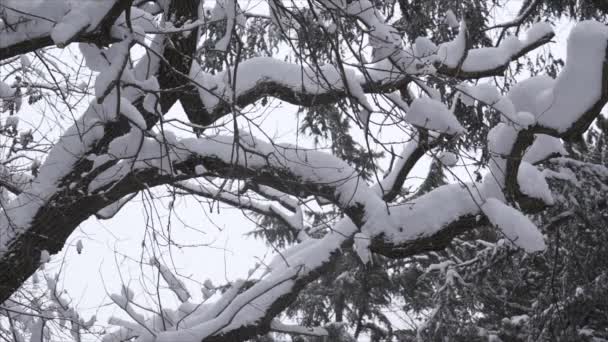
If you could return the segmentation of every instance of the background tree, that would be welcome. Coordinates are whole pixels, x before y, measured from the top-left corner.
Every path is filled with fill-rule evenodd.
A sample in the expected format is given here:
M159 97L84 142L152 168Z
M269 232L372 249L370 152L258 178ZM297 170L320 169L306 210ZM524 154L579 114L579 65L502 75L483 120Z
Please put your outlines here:
M196 302L183 282L158 254L157 240L145 249L148 260L141 260L142 270L153 270L158 308L139 304L128 285L110 298L130 319L111 318L117 329L91 331L110 341L231 341L251 339L271 332L312 339L353 340L367 334L374 340L575 339L605 337L605 296L602 248L589 257L588 250L603 239L606 216L605 122L599 114L608 99L607 27L596 20L605 20L606 8L598 3L524 1L515 19L491 24L488 17L500 2L389 2L359 1L265 2L265 14L253 13L235 0L218 1L209 9L200 1L109 1L31 3L12 1L0 5L1 94L4 117L0 230L0 291L4 313L0 334L5 340L49 341L68 321L74 341L93 328L94 320L84 320L57 289L57 277L40 269L86 218L110 219L139 191L152 198L190 196L256 213L259 225L252 233L266 241L277 255L269 264L257 264L245 280L221 285L203 284L203 302ZM259 111L272 108L272 98L300 106L298 134L312 136L312 146L279 144L262 129ZM568 38L568 56L565 62L548 53L524 57L555 37L549 21L562 16L596 19L577 24ZM45 137L42 130L20 130L21 109L24 102L44 108L40 128L61 130L58 136ZM78 42L82 64L60 60L54 49ZM174 310L161 305L159 283L164 283L179 304ZM424 181L407 184L416 164L431 163ZM386 310L414 316L410 328L397 327ZM176 101L181 103L188 121L164 118ZM53 124L63 117L71 118L69 129ZM281 318L298 321L303 326L281 323ZM34 285L42 274L48 286ZM161 227L153 227L153 234L166 234ZM592 302L595 309L579 313Z

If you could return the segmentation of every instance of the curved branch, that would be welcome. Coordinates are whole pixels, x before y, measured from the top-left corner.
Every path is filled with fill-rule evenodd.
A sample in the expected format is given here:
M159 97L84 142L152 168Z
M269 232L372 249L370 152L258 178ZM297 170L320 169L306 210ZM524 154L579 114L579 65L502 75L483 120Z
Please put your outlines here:
M502 57L502 61L492 66L486 67L479 67L475 64L482 61L490 60L495 57L490 55L488 56L483 55L490 52L494 49L498 49L501 47L491 48L482 48L469 50L467 58L460 66L451 66L444 64L437 65L437 72L443 75L454 77L461 79L476 79L494 76L501 76L508 67L511 62L520 58L530 52L550 42L555 35L552 31L543 35L527 43L517 50L509 53Z
M544 90L536 100L537 106L542 112L535 112L537 123L526 129L519 130L511 148L506 157L505 184L506 193L530 211L534 211L543 208L544 204L522 193L518 181L519 170L524 154L533 142L535 134L544 134L570 141L578 137L585 132L599 114L608 101L608 28L601 24L589 22L577 25L573 30L569 39L567 63L551 88Z
M192 92L198 90L204 106L187 111L189 119L195 124L208 125L231 112L233 98L236 106L243 108L267 97L273 97L297 105L310 106L334 103L350 96L356 96L360 103L366 103L362 93L371 94L389 93L401 89L409 83L411 75L383 62L379 64L378 71L364 73L367 77L356 76L353 70L347 70L344 76L347 85L345 86L339 71L330 67L315 70L295 64L287 63L276 59L264 57L254 57L239 64L237 87L233 90L228 80L233 71L210 75L197 68L193 69L190 74L192 85L183 91L191 97ZM436 66L437 72L444 75L461 79L470 79L501 75L508 66L510 62L549 42L554 35L553 31L520 43L521 47L507 55L501 51L495 52L490 48L474 49L467 51L465 60L453 66L439 62ZM475 64L476 60L490 60L500 58L502 63L479 67Z

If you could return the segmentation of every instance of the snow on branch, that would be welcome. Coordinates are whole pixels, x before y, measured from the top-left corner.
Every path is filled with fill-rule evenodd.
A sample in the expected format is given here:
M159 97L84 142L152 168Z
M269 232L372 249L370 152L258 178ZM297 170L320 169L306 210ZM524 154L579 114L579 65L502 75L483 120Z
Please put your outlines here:
M242 339L272 329L271 321L303 287L323 272L322 270L333 262L347 245L352 245L354 236L359 230L348 217L336 224L328 234L320 239L309 239L288 249L276 257L269 265L269 273L252 286L235 296L229 295L232 299L220 312L211 316L203 310L189 316L182 330L156 333L158 341L189 341L193 340L228 341L237 337ZM395 208L390 212L405 223L401 232L396 232L386 238L404 245L408 242L419 246L408 251L404 249L398 250L403 256L419 252L421 248L429 250L441 245L445 241L450 239L441 235L442 229L464 216L479 213L479 208L466 190L457 185L448 185L416 200L412 207ZM377 229L375 239L381 239L387 236L386 230ZM374 221L373 225L383 225L383 221ZM445 205L438 211L436 205ZM431 209L435 215L428 215ZM419 244L426 238L425 243Z
M565 138L583 132L608 99L606 52L608 29L599 23L585 22L574 29L569 41L567 66L557 79L521 85L506 96L484 92L503 113L501 121L487 136L491 156L490 173L481 184L447 184L397 206L390 205L414 164L432 144L424 129L406 146L394 171L374 188L345 161L333 155L295 146L270 144L245 134L179 139L169 131L158 132L149 128L142 109L133 103L142 99L145 93L160 90L158 79L129 68L129 49L136 38L130 36L106 50L83 44L87 65L104 73L96 80L96 97L84 114L57 142L34 180L5 205L0 221L0 282L7 287L1 291L3 300L32 272L33 261L59 250L69 234L83 221L95 213L109 218L139 190L163 184L178 184L182 189L247 209L277 215L301 232L303 215L296 199L312 195L329 199L346 215L321 239L308 238L283 252L268 265L268 272L254 283L237 282L212 305L193 305L183 284L166 268L157 265L163 277L182 303L174 315L182 321L172 331L159 331L156 324L132 307L133 294L126 286L121 293L111 297L137 324L116 320L123 328L120 338L132 338L135 334L158 341L233 340L251 337L277 327L274 318L284 310L307 284L314 280L353 244L364 261L370 252L401 257L445 247L454 236L489 222L498 226L506 236L529 252L543 248L542 236L513 203L528 211L538 199L546 206L552 199L541 173L530 163L521 161L537 134ZM203 111L217 119L236 107L248 105L265 96L273 96L296 104L313 105L351 97L365 110L371 110L364 93L394 91L396 82L407 84L409 75L429 73L417 67L399 75L397 79L376 74L370 81L351 70L343 71L334 66L310 68L258 56L241 63L234 78L235 68L211 76L194 64L190 74L197 85ZM445 73L455 72L460 77L478 77L504 69L510 60L549 40L552 33L544 23L533 27L525 40L509 38L496 48L466 50L465 32L452 44L438 47L446 67L437 69ZM319 1L326 7L355 17L369 28L376 63L404 63L410 55L395 32L368 1L352 2ZM465 132L446 105L426 97L403 105L408 123L452 136ZM99 17L81 16L73 9L39 34L53 37L62 45L105 20L103 11L96 12ZM288 210L194 183L190 179L206 176L227 176L256 183L251 190L280 203ZM18 277L8 278L8 265L24 265ZM430 41L417 40L416 50L433 51ZM590 85L596 87L582 94L580 90ZM154 58L146 58L144 63L155 64ZM360 245L354 241L358 238L366 239ZM427 61L437 62L436 55ZM126 82L137 86L123 87Z
M299 206L299 202L297 198L267 186L261 185L254 183L249 182L245 186L245 190L251 190L272 201L276 201L286 208L293 212L297 211Z
M286 303L290 302L306 284L316 278L323 267L328 266L339 253L341 245L351 238L355 230L352 224L335 227L341 234L330 234L319 240L310 239L305 242L306 248L299 247L298 251L282 254L288 261L279 260L271 264L272 271L265 277L243 292L239 294L216 316L204 321L195 316L188 319L195 324L181 331L160 332L158 336L158 342L172 341L209 340L229 341L257 335L256 329L269 331L273 317L284 309Z
M42 250L47 250L53 253L61 249L63 243L79 222L123 196L133 192L124 193L117 197L100 200L84 196L85 185L90 179L83 175L90 168L92 153L99 143L121 133L120 121L125 120L136 126L141 126L137 111L130 103L143 95L142 89L150 89L156 82L154 77L136 80L132 69L126 67L123 57L128 54L130 37L125 41L115 44L108 49L101 49L87 45L85 51L86 64L98 67L120 65L112 75L117 79L101 78L96 85L102 94L100 103L93 101L81 117L74 122L57 141L38 171L37 177L25 185L20 194L4 205L4 210L0 218L0 267L24 264L20 269L25 280L37 267L37 262L30 262L38 259ZM16 287L20 285L21 278L12 275L8 272L3 272L0 281L7 286L0 291L2 299L6 299ZM117 89L124 79L140 87L125 88L119 97ZM77 210L79 214L65 215L65 208L83 205L88 210ZM35 244L37 249L30 251L23 250L23 245ZM113 126L113 129L106 130L106 126ZM121 129L129 129L130 123ZM120 102L119 113L115 110ZM53 239L46 238L52 233Z
M543 240L543 236L533 223L524 215L519 211L493 198L489 198L482 207L483 212L489 219L491 223L497 226L504 232L508 239L514 242L528 252L533 252L545 249L545 244Z
M385 58L372 65L358 66L359 72L351 68L341 69L335 66L327 65L313 68L286 62L270 57L254 57L239 63L237 68L231 68L214 75L204 72L196 63L192 64L190 75L205 107L200 109L194 123L211 123L231 111L233 104L241 108L251 104L264 97L271 96L293 104L309 106L336 102L340 99L349 97L359 104L364 115L373 110L365 96L366 93L389 93L409 82L411 76L433 73L432 70L412 66L419 65L418 59L422 58L426 64L435 65L438 72L450 76L461 78L477 78L499 74L508 66L509 62L546 43L554 36L550 24L541 23L531 28L526 39L522 40L515 38L509 39L497 48L483 48L466 51L466 59L449 64L444 64L455 59L450 57L457 49L464 50L464 39L461 35L454 42L444 43L438 48L428 40L426 51L431 51L430 55L418 56L412 48L403 47L400 40L391 33L393 29L385 28L375 33L385 35L387 39L378 39L376 48L390 48L392 52L390 61ZM371 9L359 13L369 20L373 17ZM359 2L354 2L350 5L361 9ZM421 49L418 42L415 48ZM458 56L462 57L462 50ZM233 75L236 69L237 75Z
M241 108L253 103L265 96L272 96L291 103L309 106L315 104L332 103L349 95L353 98L368 112L372 110L365 96L362 86L363 80L351 69L346 69L343 74L338 67L329 65L316 68L310 68L269 57L255 57L239 63L238 67L213 75L203 72L197 64L193 63L190 75L196 85L206 112L214 119L218 118L229 112L234 98L234 104ZM233 79L237 79L235 84L231 84Z
M558 138L567 140L580 135L586 130L608 100L608 62L607 58L608 36L608 27L596 22L588 21L576 24L568 39L568 56L565 67L555 80L547 76L536 76L518 83L512 88L506 96L501 96L495 87L485 84L473 86L461 85L457 87L462 93L460 99L466 103L475 100L490 106L501 114L501 122L490 130L488 137L488 147L491 155L490 171L484 179L482 191L487 198L493 197L505 201L518 202L524 209L534 211L554 202L544 177L533 164L552 156L567 154ZM542 26L531 36L541 36L543 31Z
M559 138L558 138L543 134L535 134L534 141L530 147L525 153L522 160L534 165L541 162L553 157L560 156L564 156L568 155L568 153Z
M329 9L335 10L343 16L355 17L366 26L371 44L373 48L373 63L377 63L373 69L389 70L393 73L405 73L415 75L428 73L432 70L444 75L451 76L463 79L493 76L501 74L507 67L510 62L517 59L540 46L546 44L555 35L550 24L543 22L533 25L526 33L526 38L521 40L515 37L509 37L500 43L497 47L468 49L469 42L467 42L466 25L462 21L459 33L454 41L443 43L438 47L427 39L417 39L414 47L405 47L398 33L376 9L373 3L367 0L354 1L350 2L319 0L318 3Z
M566 64L552 86L540 93L536 101L534 113L539 125L559 136L567 138L583 133L608 100L608 27L598 22L592 21L584 21L576 25L572 30L568 39Z
M0 18L6 24L0 31L0 60L35 50L50 45L65 46L71 42L81 40L106 44L113 40L107 36L101 32L109 29L121 13L131 5L132 1L107 0L97 1L85 1L77 2L65 0L49 1L31 1L7 0L0 5Z
M306 234L303 223L303 214L301 208L298 206L293 207L294 213L290 213L273 203L265 202L254 199L244 194L234 194L226 189L222 189L213 184L205 184L196 180L184 181L174 184L176 188L183 190L188 193L225 203L237 208L248 210L261 214L276 218L282 222L293 231L294 235L302 239L306 238ZM260 185L259 187L269 188L270 187Z
M212 12L210 20L214 21L222 19L226 21L225 31L222 37L215 45L215 49L224 52L228 49L229 44L237 24L243 26L246 19L239 6L237 0L217 0L214 8Z
M541 22L533 25L526 33L526 38L522 39L512 36L507 36L497 47L487 47L471 49L466 52L466 56L461 63L451 55L461 56L464 42L459 45L454 43L450 43L440 45L437 69L438 73L463 79L474 78L478 78L501 74L508 66L510 62L519 58L538 47L548 43L554 36L554 32L550 24L546 22Z
M319 336L327 336L328 332L325 328L319 327L307 327L295 325L286 324L279 321L275 319L271 323L271 331L283 333L296 335Z
M24 173L11 172L6 166L0 164L0 186L17 195L23 192L24 188L32 181L32 177Z
M451 135L456 135L464 133L465 131L452 112L448 109L446 105L439 101L428 98L417 98L412 102L405 118L406 121L417 127Z
M351 236L359 229L375 241L381 236L394 245L401 245L431 237L453 221L477 212L470 201L462 201L471 194L455 189L448 191L461 193L453 202L466 206L444 211L451 215L435 222L418 224L419 210L400 212L387 209L386 203L345 162L327 154L288 147L271 145L244 137L238 142L243 151L235 161L232 157L234 137L220 137L177 140L169 134L149 136L143 134L136 116L128 115L133 124L129 132L111 141L108 146L107 153L92 154L87 158L92 164L89 169L81 170L91 174L82 185L76 184L70 187L89 195L99 205L104 203L99 197L115 200L140 189L130 179L136 175L147 182L150 186L192 177L194 165L203 164L208 171L221 173L225 170L240 167L243 178L254 178L259 182L284 192L300 196L307 193L318 194L337 203L355 224ZM33 187L35 196L24 194L9 205L10 222L16 222L22 227L28 227L38 210L42 208L59 188L57 182L69 175L82 156L93 148L104 136L104 124L111 124L116 118L116 114L107 113L108 108L94 103L91 108L63 138L54 149L41 169L40 183ZM394 222L407 222L413 218L414 231L409 225L401 227ZM282 178L297 180L288 184L276 181ZM428 197L423 197L417 206L428 209L428 205L421 205ZM428 196L444 196L442 191L432 192ZM15 237L8 237L2 241L20 241ZM57 168L59 161L65 168ZM13 244L7 250L19 247ZM432 248L432 243L423 248ZM82 137L78 132L86 132Z
M126 204L137 195L137 191L133 193L123 197L111 204L98 211L95 215L98 219L108 220L114 217L122 208Z
M194 177L196 165L202 165L208 175L220 175L230 168L237 178L248 179L277 189L283 192L299 196L313 194L329 199L345 211L359 225L363 225L377 217L382 217L383 222L390 225L391 220L386 211L384 202L366 183L358 172L341 159L327 153L299 148L294 146L270 144L242 134L236 141L234 136L217 136L205 138L193 138L177 139L168 133L154 137L143 137L140 130L135 129L111 142L107 154L97 156L100 165L109 160L119 161L99 173L91 181L87 189L88 193L103 193L133 175L153 171L166 177L176 179ZM234 156L235 142L239 152Z
M191 296L187 289L182 281L178 279L168 267L160 262L157 258L152 258L151 262L159 271L162 277L165 281L170 289L178 298L182 303L187 302Z
M538 139L537 147L544 142L537 137L538 133L567 140L580 135L587 129L608 101L608 29L605 25L592 21L578 23L573 29L568 39L566 65L555 80L540 75L517 84L505 98L510 105L505 107L519 118L525 117L528 119L508 122L507 120L492 129L489 135L489 146L493 156L491 163L492 176L483 181L490 188L503 188L508 199L518 202L525 207L538 209L553 202L547 185L539 171L534 166L522 161L528 148L534 147L533 142ZM551 153L564 153L554 141L552 146L547 147ZM491 190L497 192L497 198L501 197L500 191Z

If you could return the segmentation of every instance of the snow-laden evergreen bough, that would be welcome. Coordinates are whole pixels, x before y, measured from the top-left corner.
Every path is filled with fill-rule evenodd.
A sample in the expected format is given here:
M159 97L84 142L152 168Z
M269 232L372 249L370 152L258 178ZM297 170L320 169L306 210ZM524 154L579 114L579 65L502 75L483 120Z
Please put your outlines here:
M443 249L456 235L482 226L495 225L509 242L530 253L545 249L543 235L526 214L535 213L555 202L548 185L535 163L565 151L560 140L573 140L585 132L608 100L608 26L590 20L576 24L568 36L566 65L555 79L542 75L523 80L505 93L488 84L474 84L467 81L501 75L510 63L554 38L550 23L534 23L520 37L508 36L494 47L472 48L466 21L461 21L451 41L435 42L420 36L408 45L388 19L369 1L317 1L305 6L328 19L320 28L328 35L346 32L345 24L355 25L365 34L359 50L335 46L333 62L323 64L303 56L295 62L277 58L247 55L238 33L259 19L287 41L299 30L296 5L269 0L267 16L247 13L233 0L218 1L210 12L200 2L77 1L30 2L10 1L1 9L0 58L11 62L19 55L34 53L41 59L41 48L54 45L61 48L77 41L87 67L97 73L88 107L59 137L32 176L12 171L10 162L2 165L1 184L4 190L0 220L0 294L4 302L58 250L81 222L94 215L101 219L111 219L138 191L169 184L180 193L203 197L281 220L293 233L296 243L284 249L254 279L232 283L213 303L195 303L180 279L158 259L150 260L182 305L153 314L133 304L134 294L126 287L110 298L130 319L110 319L117 328L103 336L103 341L238 341L273 331L310 335L328 335L327 329L291 326L276 320L304 288L337 261L346 249L353 248L365 266L374 254L401 259L427 251ZM265 103L270 97L304 107L341 103L361 131L372 140L387 116L410 135L386 174L367 178L357 166L334 154L295 145L278 144L263 136L255 136L235 123L246 120L248 106ZM429 154L448 166L458 165L458 157L449 151L437 156L437 148L471 134L455 114L456 101L485 105L500 113L500 121L489 130L486 145L491 158L483 180L446 184L404 201L402 186L418 162ZM312 197L322 206L330 204L344 214L328 228L313 227L304 214ZM176 101L180 101L196 134L179 138L162 119ZM206 50L209 56L237 52L218 69L209 68L199 45L213 28L215 44ZM451 106L427 81L430 76L462 80L452 91ZM20 85L1 82L0 97L18 115L17 101L21 101ZM44 341L40 320L31 320L31 339ZM136 63L131 58L135 47L146 52ZM210 133L222 124L231 129L216 134ZM8 131L18 130L13 118ZM21 58L22 68L33 68Z

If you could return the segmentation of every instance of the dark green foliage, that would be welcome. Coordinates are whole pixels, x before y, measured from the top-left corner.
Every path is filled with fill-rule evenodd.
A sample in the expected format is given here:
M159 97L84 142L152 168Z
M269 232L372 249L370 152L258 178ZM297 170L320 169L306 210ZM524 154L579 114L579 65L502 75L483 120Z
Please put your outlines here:
M421 312L431 309L433 313L423 334L427 340L443 341L447 335L454 341L484 341L491 336L499 337L503 341L594 341L593 338L608 338L608 285L607 281L608 239L608 203L605 196L608 182L605 142L608 136L604 118L600 118L595 128L589 134L587 150L574 156L579 160L562 158L549 161L546 166L556 175L550 182L557 204L536 218L547 237L547 250L532 256L516 250L499 241L500 236L467 236L453 241L452 246L444 252L415 259L421 270L431 264L440 265L418 277L413 293L404 309ZM425 289L434 289L432 297Z
M325 143L329 144L332 153L344 160L359 171L364 177L369 179L372 175L373 171L374 160L383 156L383 152L378 152L370 151L356 142L350 132L352 119L343 114L344 110L334 105L321 105L307 108L302 121L300 131L314 137L315 144L320 144Z
M433 1L399 0L399 6L402 16L395 26L402 30L406 38L412 42L418 37L423 36L429 37L434 41L440 42L447 41L453 38L457 32L445 22L445 17L448 10L452 11L458 19L465 19L467 23L470 38L471 42L480 46L487 46L492 43L483 30L487 27L487 21L491 9L495 1L468 1L456 2L448 0Z
M608 2L601 0L584 0L580 1L570 0L546 0L542 2L542 11L557 17L564 17L571 18L575 20L595 19L600 21L606 18L608 14Z

